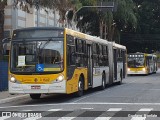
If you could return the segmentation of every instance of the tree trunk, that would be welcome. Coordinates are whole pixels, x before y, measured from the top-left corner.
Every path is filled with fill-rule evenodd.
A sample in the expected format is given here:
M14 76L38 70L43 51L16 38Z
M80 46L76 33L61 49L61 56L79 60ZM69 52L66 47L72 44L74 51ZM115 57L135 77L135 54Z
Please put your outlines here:
M107 24L105 20L105 24L104 29L105 29L104 32L105 36L104 34L104 39L107 40Z
M100 38L104 39L103 38L103 20L100 20Z
M115 26L113 25L111 25L108 32L108 41L113 41L113 37L115 29Z
M113 39L114 32L115 30L115 26L112 26L111 33L111 41L116 41L114 40Z

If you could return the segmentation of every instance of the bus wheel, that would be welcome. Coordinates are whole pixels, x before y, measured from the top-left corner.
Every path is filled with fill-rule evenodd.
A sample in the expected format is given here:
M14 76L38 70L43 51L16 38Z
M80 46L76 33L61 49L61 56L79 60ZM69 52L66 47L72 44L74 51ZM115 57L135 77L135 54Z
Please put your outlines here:
M40 99L41 94L30 94L30 97L33 99Z
M78 91L76 92L76 96L79 97L81 97L83 94L84 86L82 77L80 77L78 84Z
M118 83L120 86L122 83L122 78L123 80L122 75L122 71L121 69L120 76L120 81Z
M102 76L102 81L101 90L104 90L106 86L105 76L104 72Z

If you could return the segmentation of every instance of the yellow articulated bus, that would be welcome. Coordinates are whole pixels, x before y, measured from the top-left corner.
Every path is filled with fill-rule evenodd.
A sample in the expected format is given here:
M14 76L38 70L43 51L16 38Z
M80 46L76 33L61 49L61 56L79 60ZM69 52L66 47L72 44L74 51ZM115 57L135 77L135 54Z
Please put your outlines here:
M28 28L14 30L11 40L10 60L9 73L9 92L12 94L18 93L21 94L30 94L31 99L39 99L42 93L47 94L53 93L60 94L68 94L75 93L79 96L82 96L84 90L88 90L90 88L101 87L101 90L105 88L106 84L111 84L117 82L121 83L126 74L126 47L118 44L85 34L66 28L46 27Z
M157 56L153 54L141 53L130 53L132 54L128 54L128 69L127 73L128 75L133 74L145 74L147 75L151 73L156 73L156 72L158 69L157 60Z

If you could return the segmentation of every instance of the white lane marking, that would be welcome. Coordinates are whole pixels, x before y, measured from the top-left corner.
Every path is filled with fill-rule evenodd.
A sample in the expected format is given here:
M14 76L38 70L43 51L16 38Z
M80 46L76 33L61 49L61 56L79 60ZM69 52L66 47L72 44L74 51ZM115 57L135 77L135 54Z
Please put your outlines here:
M56 111L54 112L59 111L63 109L61 109L50 109L47 111Z
M130 120L145 120L147 118L143 116L145 115L142 115L142 117L132 117L132 119ZM152 108L143 108L138 111L145 111L149 112L154 109ZM138 112L137 113L139 116Z
M143 108L138 111L146 111L151 112L149 111L153 110L153 108Z
M63 117L58 119L59 120L71 120L77 117Z
M109 117L98 117L94 120L109 120L111 118Z
M92 108L80 108L84 110L90 110L94 108Z
M157 105L155 106L160 105L160 103L102 103L104 102L100 103L96 103L90 102L92 103L66 103L52 104L42 104L32 105L28 105L14 106L10 106L0 107L0 109L4 108L2 109L7 108L15 108L30 107L34 107L38 106L39 107L55 105L55 106L60 105Z
M100 117L100 116L95 119L96 120L109 120L113 117ZM106 111L110 111L117 112L122 110L122 108L111 108ZM103 114L102 113L102 115L103 115Z
M79 111L76 110L58 119L59 120L71 120L84 113L86 111L80 110L82 111L77 110ZM85 108L84 109L88 109L89 110L94 108ZM69 117L71 116L76 116L74 117ZM82 109L84 108L82 108L80 108Z
M30 111L34 111L32 110L21 110L23 111L27 111L25 112Z
M123 109L121 108L111 108L106 111L119 111Z

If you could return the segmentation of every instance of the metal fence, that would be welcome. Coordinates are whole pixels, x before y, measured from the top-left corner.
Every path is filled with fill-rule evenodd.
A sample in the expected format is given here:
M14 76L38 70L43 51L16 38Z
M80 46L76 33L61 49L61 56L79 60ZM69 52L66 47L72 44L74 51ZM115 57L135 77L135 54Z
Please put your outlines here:
M8 62L4 61L0 61L0 91L4 91L8 89Z

